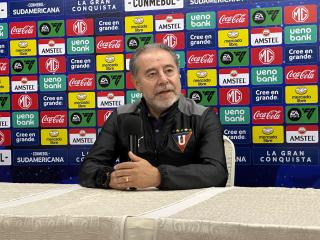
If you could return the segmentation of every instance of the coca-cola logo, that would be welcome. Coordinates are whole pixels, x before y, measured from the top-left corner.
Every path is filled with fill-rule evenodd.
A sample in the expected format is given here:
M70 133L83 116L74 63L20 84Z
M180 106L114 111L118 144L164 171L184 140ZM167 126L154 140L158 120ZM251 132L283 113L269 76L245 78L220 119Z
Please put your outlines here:
M291 70L287 73L286 77L288 80L297 79L314 79L315 75L315 70L305 69L307 70L305 70L298 72L293 71L295 70Z
M41 118L41 122L44 124L63 124L65 121L65 115L57 114L59 115L51 116L45 115Z
M254 120L280 120L281 115L281 111L279 110L271 110L267 112L264 112L259 110L255 112L253 116Z
M244 23L246 20L246 14L243 14L240 13L236 14L232 16L222 15L219 19L219 24L226 24L235 23L233 24L240 23Z
M35 27L31 25L27 25L23 27L19 27L15 26L11 29L11 34L25 35L26 34L33 34L35 29Z
M71 87L79 86L80 87L91 87L93 84L93 78L89 78L88 77L80 79L73 78L70 80L69 85Z
M191 55L188 59L188 63L192 63L196 64L200 63L204 63L208 64L209 63L213 63L214 61L214 54L206 54L201 56L197 56L193 54L194 55Z
M116 48L120 48L121 46L121 40L111 40L110 42L106 42L102 40L100 40L97 45L97 49L105 49Z

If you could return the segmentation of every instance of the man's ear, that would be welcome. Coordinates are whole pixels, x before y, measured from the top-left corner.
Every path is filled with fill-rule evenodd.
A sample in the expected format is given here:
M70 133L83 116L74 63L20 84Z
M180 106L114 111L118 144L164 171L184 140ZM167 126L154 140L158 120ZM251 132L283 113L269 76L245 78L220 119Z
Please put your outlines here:
M136 90L140 91L141 87L140 81L137 79L133 77L132 78L132 82L133 84L136 89Z

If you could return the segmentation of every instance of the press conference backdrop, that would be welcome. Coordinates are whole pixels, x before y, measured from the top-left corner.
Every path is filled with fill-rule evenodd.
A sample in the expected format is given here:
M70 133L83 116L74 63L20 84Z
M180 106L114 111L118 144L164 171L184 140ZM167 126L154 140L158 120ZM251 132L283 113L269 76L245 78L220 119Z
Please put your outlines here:
M211 107L218 113L224 128L224 133L235 143L237 151L236 166L236 185L249 186L277 186L320 187L319 144L319 70L319 2L315 0L301 1L231 0L48 0L30 1L0 1L0 180L12 182L45 182L76 183L79 166L103 124L113 110L120 105L134 102L142 96L134 90L128 69L128 63L133 51L144 44L155 42L164 42L176 50L179 58L183 94L203 105Z

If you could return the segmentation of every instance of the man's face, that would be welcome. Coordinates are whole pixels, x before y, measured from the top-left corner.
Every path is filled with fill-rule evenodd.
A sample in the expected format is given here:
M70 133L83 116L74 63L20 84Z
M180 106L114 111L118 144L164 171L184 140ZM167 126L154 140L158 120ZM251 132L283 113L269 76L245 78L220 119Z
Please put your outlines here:
M143 95L151 111L161 112L165 110L171 106L178 98L180 94L181 90L180 76L179 71L172 56L167 51L160 49L150 49L138 56L137 62L138 70L137 75L134 79L136 89L143 93Z

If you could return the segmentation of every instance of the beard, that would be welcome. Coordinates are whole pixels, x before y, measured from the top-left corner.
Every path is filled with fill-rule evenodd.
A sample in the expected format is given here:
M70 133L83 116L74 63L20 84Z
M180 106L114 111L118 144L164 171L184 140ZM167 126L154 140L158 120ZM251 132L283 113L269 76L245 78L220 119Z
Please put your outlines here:
M144 96L148 105L152 108L158 112L162 112L169 108L170 107L178 100L181 93L181 86L180 89L176 89L172 86L165 86L167 87L162 87L158 89L156 89L155 94L153 97L149 97L145 95Z

